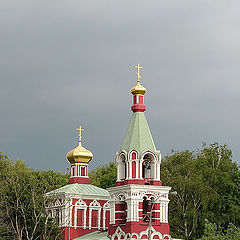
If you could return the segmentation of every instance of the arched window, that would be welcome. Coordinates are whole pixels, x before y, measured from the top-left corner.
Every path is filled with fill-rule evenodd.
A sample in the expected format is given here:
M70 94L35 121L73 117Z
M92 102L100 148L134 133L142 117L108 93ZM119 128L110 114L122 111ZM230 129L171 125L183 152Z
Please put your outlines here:
M80 199L75 203L74 218L74 226L76 230L77 226L83 226L84 229L86 229L86 218L87 204L81 199Z
M101 218L101 206L99 202L96 199L90 203L89 208L89 229L94 228L98 228L98 230L100 230Z
M118 207L118 212L116 212L116 219L118 219L118 223L121 224L122 224L126 223L127 215L127 203L124 195L120 194L118 197L119 202Z
M132 152L132 157L131 155L132 160L135 160L136 158L136 152Z
M155 175L155 167L154 163L155 165L154 157L151 153L147 153L143 156L142 169L142 178L145 179L145 184L149 184L149 181L153 179L154 179Z
M75 174L75 166L72 166L72 175L74 178Z
M108 227L110 220L110 205L108 201L103 205L103 230L106 230Z
M62 208L61 204L62 205L60 200L58 199L57 199L54 204L54 212L55 210L54 216L58 225L61 226L62 222Z
M131 172L132 176L131 175L132 179L135 179L137 176L137 171L138 171L136 162L137 156L137 152L133 150L130 154L130 157L132 161L130 164L131 164L131 168L132 174Z
M119 156L118 165L118 176L119 174L118 179L121 180L125 180L127 176L127 170L126 157L124 153L123 153Z
M147 198L145 195L143 198L143 212L142 210L143 216L143 221L145 222L149 222L151 217L151 222L154 222L155 220L155 202L154 197Z
M148 222L149 220L149 201L145 195L143 198L143 207L142 211L143 219L144 222Z

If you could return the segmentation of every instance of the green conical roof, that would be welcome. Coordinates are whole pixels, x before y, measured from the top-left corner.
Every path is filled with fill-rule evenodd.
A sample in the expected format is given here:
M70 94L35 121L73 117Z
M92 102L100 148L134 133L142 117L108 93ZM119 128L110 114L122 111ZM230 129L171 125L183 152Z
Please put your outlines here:
M126 150L124 151L128 152L133 149L137 150L141 156L145 151L150 150L151 150L156 153L160 153L156 149L150 130L145 116L144 112L134 112L130 121L126 134L122 143L121 150Z

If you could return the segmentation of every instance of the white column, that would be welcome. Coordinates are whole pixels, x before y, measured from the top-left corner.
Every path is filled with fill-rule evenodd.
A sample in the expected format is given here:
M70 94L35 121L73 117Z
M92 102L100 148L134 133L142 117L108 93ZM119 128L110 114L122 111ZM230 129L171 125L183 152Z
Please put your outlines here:
M91 229L91 225L92 217L92 209L89 209L89 229Z
M168 203L166 203L166 222L168 222Z
M156 178L156 164L157 164L155 160L152 165L152 169L153 167L152 172L152 176L151 176L153 179L154 181Z
M160 180L160 162L158 162L156 166L157 168L157 172L156 170L157 173L157 177L156 175L157 180Z
M126 164L126 175L125 179L128 179L129 177L129 162L124 163Z
M166 222L166 205L167 204L163 203L163 222Z
M101 225L100 227L101 219L101 208L99 208L98 211L98 230L100 230L100 229Z
M136 179L140 178L139 177L139 160L134 161L136 162Z
M105 230L106 225L105 220L106 222L106 209L103 209L103 230Z
M127 221L131 221L132 211L132 206L131 201L129 198L127 201L126 199L127 205L127 218L126 216Z
M160 222L163 222L163 203L161 201L160 206Z
M129 161L129 179L132 179L132 161Z
M120 179L120 165L118 161L116 165L117 165L117 181L121 180Z
M141 178L143 178L142 173L142 164L143 160L140 160L140 174L139 178L143 179Z
M76 230L77 226L77 209L75 206L74 215L74 227Z
M115 202L113 201L109 201L110 207L110 224L114 224L115 222Z
M87 209L88 208L84 208L84 212L83 221L83 228L86 229L86 225L87 215L86 217L87 213L86 215Z
M69 210L70 211L69 216L68 222L68 226L72 226L73 225L72 218L72 210L73 208L72 203L72 199L70 204L71 206Z
M134 203L134 221L138 221L139 217L139 208L138 210L139 204L139 200L135 200Z

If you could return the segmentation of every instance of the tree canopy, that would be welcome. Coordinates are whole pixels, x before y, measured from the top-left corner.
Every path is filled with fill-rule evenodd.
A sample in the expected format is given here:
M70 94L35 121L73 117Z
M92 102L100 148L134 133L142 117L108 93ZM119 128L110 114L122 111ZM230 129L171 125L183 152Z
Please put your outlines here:
M228 228L224 231L220 228L214 223L210 223L206 218L205 223L205 225L204 234L202 238L198 240L239 240L240 238L240 228L238 228L234 225L233 224L229 224Z
M110 162L110 163L97 168L98 169L93 170L89 173L89 177L91 181L91 184L106 189L106 188L114 186L115 183L117 178L117 170L116 165L114 162Z
M42 240L53 239L59 239L61 232L55 221L46 215L46 206L48 201L44 196L45 193L68 183L68 176L60 173L56 173L52 170L48 171L39 170L35 171L32 169L28 168L24 162L20 160L14 161L9 160L8 158L0 153L0 239L25 239L29 240L38 239Z
M225 240L230 239L235 240L240 239L240 170L238 165L232 161L232 152L226 145L222 145L215 143L208 145L204 143L200 150L192 151L187 150L183 151L174 151L163 159L161 166L161 178L163 185L172 186L172 191L178 194L170 194L169 219L171 236L187 239L212 240ZM45 213L45 208L48 203L43 194L47 192L67 184L69 176L61 173L57 173L53 171L34 170L27 167L25 163L21 160L13 161L0 153L0 239L38 239L42 240L53 239L59 239L61 232L56 223L53 219L47 217ZM117 171L115 163L111 162L88 173L92 184L102 188L113 187L117 176Z
M161 166L161 178L164 185L168 185L172 187L172 191L176 191L177 195L170 195L170 217L170 227L174 236L181 237L185 239L195 239L202 236L205 228L205 218L211 222L216 224L226 230L230 223L239 226L240 224L240 174L239 167L236 163L232 162L232 154L226 145L221 145L214 143L208 146L204 143L201 150L195 151L188 151L174 152L165 158Z

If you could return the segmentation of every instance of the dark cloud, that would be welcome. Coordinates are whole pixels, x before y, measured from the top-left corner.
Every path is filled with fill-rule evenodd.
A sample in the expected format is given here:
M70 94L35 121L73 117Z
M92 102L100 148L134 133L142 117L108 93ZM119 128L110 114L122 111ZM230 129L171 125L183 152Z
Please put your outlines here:
M131 114L130 107L132 99L129 90L135 83L135 75L133 65L139 62L143 65L143 84L148 90L146 97L147 110L146 114L156 144L165 156L172 149L182 150L199 148L202 141L227 143L233 151L233 160L240 162L240 153L238 145L239 129L238 121L240 114L237 105L240 99L239 67L240 57L240 36L239 17L240 3L233 1L223 1L219 0L209 1L176 0L168 1L124 1L77 1L0 1L0 78L1 83L0 106L1 117L0 132L0 150L13 158L23 158L32 168L63 170L69 165L65 160L65 154L77 144L77 134L76 129L80 123L85 127L83 144L94 153L94 159L90 166L94 167L114 160L128 125Z

